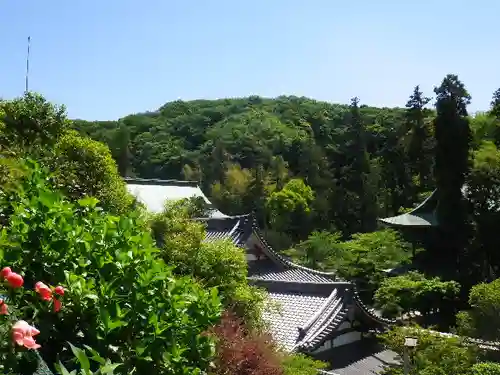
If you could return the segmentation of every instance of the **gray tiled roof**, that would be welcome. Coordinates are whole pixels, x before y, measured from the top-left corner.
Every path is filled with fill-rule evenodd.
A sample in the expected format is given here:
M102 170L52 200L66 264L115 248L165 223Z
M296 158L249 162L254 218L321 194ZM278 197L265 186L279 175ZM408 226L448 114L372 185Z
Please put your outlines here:
M263 250L267 256L277 264L284 268L304 271L305 273L323 276L325 280L331 281L335 279L335 274L331 272L326 272L320 271L313 269L294 263L282 255L275 251L265 239L260 230L256 221L257 220L252 220L253 231L264 246Z
M268 322L272 335L286 350L295 350L312 351L322 344L335 330L343 321L347 313L347 307L352 295L352 285L344 282L299 282L268 280L252 280L256 285L265 287L273 304L271 309L266 310L263 316L264 320Z
M278 306L265 312L263 318L269 323L272 335L286 350L299 350L310 351L315 349L323 343L335 330L343 321L347 313L346 299L345 299L341 289L334 289L329 296L299 293L286 293L270 292L269 297L272 302Z
M278 304L278 311L265 311L262 318L269 323L270 327L271 333L277 342L282 345L288 350L293 350L297 343L299 336L299 332L298 328L306 324L310 317L318 311L329 297L321 296L317 296L287 293L269 293L270 300Z
M268 270L251 275L249 279L258 280L269 280L282 281L305 282L322 282L327 283L333 280L324 276L308 272L306 270L289 268L285 270Z
M399 356L396 352L386 349L375 339L366 339L317 355L318 359L324 360L330 363L329 370L323 372L324 374L341 375L367 375L380 374L385 366L400 364L400 360Z
M335 369L333 373L340 375L362 375L381 374L385 366L392 363L396 363L397 354L390 350L383 350L379 352L363 358L358 361L348 365L343 368Z
M198 219L206 223L206 229L205 242L211 242L219 240L229 239L237 246L243 247L248 239L252 232L252 229L249 215L240 215L242 216L237 216L222 218Z
M335 331L345 318L348 311L348 307L345 299L340 289L335 289L322 308L317 312L317 316L312 317L311 321L302 329L303 335L300 340L296 345L296 349L308 350L312 350L321 345L327 337Z

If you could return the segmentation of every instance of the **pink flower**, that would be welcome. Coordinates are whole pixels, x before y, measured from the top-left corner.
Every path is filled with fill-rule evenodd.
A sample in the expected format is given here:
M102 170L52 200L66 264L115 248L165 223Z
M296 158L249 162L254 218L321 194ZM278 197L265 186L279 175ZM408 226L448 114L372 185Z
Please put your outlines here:
M8 305L5 303L4 303L3 299L0 298L0 315L8 315Z
M61 296L63 296L65 291L63 287L61 286L57 286L54 290L55 293Z
M41 333L35 327L31 326L25 321L22 320L15 323L12 328L12 338L13 342L20 346L23 346L29 349L37 349L41 347L40 345L36 343L33 337Z
M21 275L18 274L13 272L10 272L6 277L7 282L9 283L12 288L17 288L22 287L22 286L24 283L24 281Z
M54 312L56 313L60 311L62 307L62 305L61 301L55 298L53 300L53 304Z
M50 288L45 284L39 281L35 285L35 291L39 294L42 299L46 301L50 301L52 297L52 292Z
M10 267L4 267L0 272L0 278L3 280L4 279L12 272Z

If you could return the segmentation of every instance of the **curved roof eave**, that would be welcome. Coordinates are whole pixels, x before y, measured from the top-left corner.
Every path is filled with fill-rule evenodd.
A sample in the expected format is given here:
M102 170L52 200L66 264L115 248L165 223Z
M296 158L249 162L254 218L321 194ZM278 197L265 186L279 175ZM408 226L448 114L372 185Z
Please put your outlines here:
M393 226L418 227L435 227L439 225L435 213L437 202L437 192L435 189L423 202L409 212L396 216L385 218L379 218L378 220L388 225Z

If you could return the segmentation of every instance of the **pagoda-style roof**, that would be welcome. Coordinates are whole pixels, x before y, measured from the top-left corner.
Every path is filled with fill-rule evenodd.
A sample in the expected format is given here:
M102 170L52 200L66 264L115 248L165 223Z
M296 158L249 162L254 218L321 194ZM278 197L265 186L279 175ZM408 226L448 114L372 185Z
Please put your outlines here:
M149 211L156 213L163 211L166 202L191 198L202 198L205 202L211 211L210 216L223 218L228 216L215 209L209 200L204 194L196 181L163 180L157 179L125 178L128 192L136 197L138 201L144 204Z
M382 222L390 226L397 227L412 227L416 228L421 227L434 227L438 226L438 222L436 214L436 210L438 202L437 192L435 189L422 203L412 210L406 213L392 217L378 219Z
M438 206L438 193L436 189L419 205L409 212L392 217L378 219L382 222L390 226L397 227L411 227L416 228L421 227L437 227L439 224L436 211ZM500 211L500 202L489 199L486 195L486 204L490 210ZM462 195L466 198L469 193L468 187L465 183L461 189ZM489 194L486 191L485 194Z

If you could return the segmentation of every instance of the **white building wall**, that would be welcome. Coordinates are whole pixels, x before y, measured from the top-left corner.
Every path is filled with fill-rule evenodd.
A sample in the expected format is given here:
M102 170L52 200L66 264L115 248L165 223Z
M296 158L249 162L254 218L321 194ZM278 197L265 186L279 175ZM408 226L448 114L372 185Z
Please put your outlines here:
M360 340L362 335L361 332L351 331L338 336L330 340L326 340L320 347L313 352L315 354L334 348L349 344ZM336 331L339 331L353 327L349 321L344 321Z

